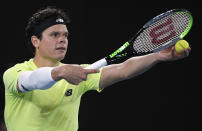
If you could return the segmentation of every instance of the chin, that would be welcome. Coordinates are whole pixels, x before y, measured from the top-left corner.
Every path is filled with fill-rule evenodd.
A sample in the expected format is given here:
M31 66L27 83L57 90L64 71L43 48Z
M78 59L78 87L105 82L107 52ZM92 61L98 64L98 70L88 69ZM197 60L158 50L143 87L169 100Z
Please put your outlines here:
M55 58L58 60L56 61L60 61L64 59L66 57L64 56L63 57L59 57Z
M64 59L66 54L66 52L64 53L57 54L53 57L58 61L60 61Z

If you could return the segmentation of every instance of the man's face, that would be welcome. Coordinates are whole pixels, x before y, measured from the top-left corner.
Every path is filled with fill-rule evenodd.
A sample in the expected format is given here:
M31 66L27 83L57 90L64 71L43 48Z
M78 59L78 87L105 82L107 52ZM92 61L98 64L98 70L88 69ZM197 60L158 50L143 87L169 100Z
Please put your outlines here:
M39 55L44 58L50 59L55 61L59 61L63 59L64 59L67 49L68 44L68 40L67 38L69 33L66 27L66 25L62 24L58 24L53 26L52 26L43 31L42 35L42 39L41 39L38 47L36 53L39 53L36 55Z

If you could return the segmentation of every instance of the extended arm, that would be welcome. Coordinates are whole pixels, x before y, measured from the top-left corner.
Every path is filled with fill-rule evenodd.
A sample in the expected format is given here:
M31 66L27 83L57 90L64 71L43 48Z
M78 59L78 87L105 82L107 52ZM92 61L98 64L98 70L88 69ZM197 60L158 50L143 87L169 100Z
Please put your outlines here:
M181 54L177 54L174 48L175 47L172 47L168 48L159 52L150 54L148 55L136 57L133 57L120 64L117 64L104 67L101 75L100 84L100 88L104 88L113 84L117 82L129 79L143 73L144 72L151 68L152 66L161 61L168 61L180 59L185 57L189 55L190 48L184 50Z

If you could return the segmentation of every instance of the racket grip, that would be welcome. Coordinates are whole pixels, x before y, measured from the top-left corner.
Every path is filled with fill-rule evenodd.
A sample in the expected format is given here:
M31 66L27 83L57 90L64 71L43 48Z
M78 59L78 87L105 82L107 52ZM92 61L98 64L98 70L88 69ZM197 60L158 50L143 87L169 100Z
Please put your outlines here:
M95 62L95 63L92 64L85 68L86 69L93 69L100 68L104 66L108 65L106 59L104 58L100 60Z

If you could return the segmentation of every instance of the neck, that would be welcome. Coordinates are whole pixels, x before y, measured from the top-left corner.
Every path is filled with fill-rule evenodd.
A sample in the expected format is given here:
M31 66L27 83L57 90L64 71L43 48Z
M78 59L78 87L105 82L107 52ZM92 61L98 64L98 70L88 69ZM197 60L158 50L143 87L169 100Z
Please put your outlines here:
M36 65L38 68L41 67L55 67L59 65L60 63L60 61L54 60L52 60L48 58L38 57L40 56L35 55L34 59L33 60Z

